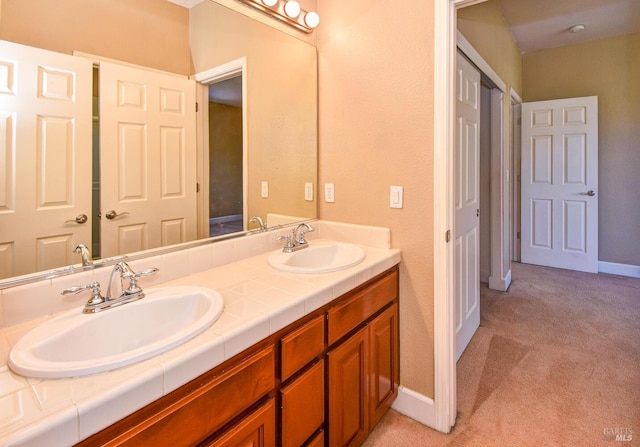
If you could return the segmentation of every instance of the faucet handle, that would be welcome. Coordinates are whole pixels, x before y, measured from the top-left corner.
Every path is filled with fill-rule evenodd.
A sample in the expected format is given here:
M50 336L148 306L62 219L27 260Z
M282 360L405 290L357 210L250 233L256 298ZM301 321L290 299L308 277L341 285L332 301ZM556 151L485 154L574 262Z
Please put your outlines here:
M108 300L101 295L100 284L96 281L91 283L84 286L72 286L63 290L60 295L74 295L87 290L91 290L91 297L85 306L85 310L87 308L95 307L106 302Z
M134 273L131 269L128 274L123 276L129 280L129 287L123 291L123 295L132 295L141 293L142 289L137 285L137 281L139 278L153 275L160 270L157 268L153 267L144 270L138 273Z
M284 235L286 236L281 236L277 237L277 241L280 242L284 240L285 242L283 249L284 252L291 252L294 247L292 236L293 235Z
M296 243L302 245L306 245L305 235L314 231L313 227L306 223L301 223L293 230L294 238Z
M158 268L152 267L147 269L146 269L139 273L137 273L132 277L137 278L148 276L150 276L156 274L159 270Z

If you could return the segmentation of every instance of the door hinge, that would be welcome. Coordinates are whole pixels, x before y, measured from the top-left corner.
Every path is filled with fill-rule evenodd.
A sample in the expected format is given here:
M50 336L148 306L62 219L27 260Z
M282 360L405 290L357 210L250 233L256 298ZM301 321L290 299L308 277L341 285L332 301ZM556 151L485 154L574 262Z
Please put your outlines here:
M521 239L521 232L517 232L516 237L518 238L516 239Z
M199 110L199 104L197 101L195 104L195 108L196 114Z
M450 242L451 238L451 230L447 230L445 236L445 240L447 243Z
M198 182L196 184L196 193L199 193L200 191L200 186Z
M479 209L477 209L476 212L476 217L479 217L480 213Z

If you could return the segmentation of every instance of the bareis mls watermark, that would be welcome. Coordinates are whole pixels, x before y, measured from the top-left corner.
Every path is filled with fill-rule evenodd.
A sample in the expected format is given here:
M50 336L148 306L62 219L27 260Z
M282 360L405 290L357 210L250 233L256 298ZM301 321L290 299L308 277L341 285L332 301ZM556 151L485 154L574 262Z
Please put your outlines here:
M632 442L633 438L633 431L631 427L604 427L603 432L602 439L606 441Z

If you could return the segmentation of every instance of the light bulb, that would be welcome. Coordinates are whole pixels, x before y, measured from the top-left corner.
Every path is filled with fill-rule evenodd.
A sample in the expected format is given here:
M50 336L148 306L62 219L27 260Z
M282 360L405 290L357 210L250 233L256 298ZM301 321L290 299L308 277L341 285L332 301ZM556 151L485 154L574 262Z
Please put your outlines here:
M320 19L318 14L316 12L310 11L312 12L307 12L304 17L304 21L306 25L310 28L316 28L319 24Z
M291 18L295 18L299 16L301 10L300 6L298 2L294 0L290 0L292 1L287 1L287 2L284 7L284 10L287 16Z
M267 6L270 7L272 7L277 4L278 0L262 0L262 3Z

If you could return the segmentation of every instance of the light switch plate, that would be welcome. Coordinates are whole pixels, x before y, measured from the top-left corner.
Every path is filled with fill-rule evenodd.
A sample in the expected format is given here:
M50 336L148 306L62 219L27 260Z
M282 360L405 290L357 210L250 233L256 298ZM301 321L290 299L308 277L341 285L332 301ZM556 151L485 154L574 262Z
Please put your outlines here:
M330 203L336 202L335 201L334 188L334 184L332 183L328 183L324 185L325 191L325 202Z
M306 183L305 184L305 188L304 192L305 200L308 201L313 201L313 183L308 182Z
M403 208L403 186L390 186L390 208Z
M268 187L268 182L266 181L262 181L261 184L261 197L264 198L268 198L269 194Z

